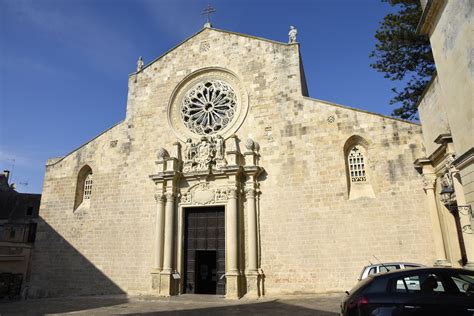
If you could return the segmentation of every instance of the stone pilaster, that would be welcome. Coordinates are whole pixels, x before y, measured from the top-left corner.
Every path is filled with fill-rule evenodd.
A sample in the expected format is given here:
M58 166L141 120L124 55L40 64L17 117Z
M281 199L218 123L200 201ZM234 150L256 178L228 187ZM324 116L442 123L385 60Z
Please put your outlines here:
M461 225L463 238L467 257L467 262L463 267L470 269L474 269L474 236L471 224L470 216L467 212L459 209L458 214ZM462 206L466 205L465 196L463 186L460 180L460 175L458 170L454 168L450 169L451 176L453 183L454 190L456 194L456 198L457 206Z
M247 295L250 296L256 297L260 296L260 276L258 272L258 248L257 225L256 193L256 191L252 188L246 190L247 206L247 215L248 245L248 267L245 274L247 283Z
M161 286L160 289L160 294L166 296L175 294L176 285L174 284L176 283L172 276L173 272L175 272L174 261L174 234L175 206L175 195L172 193L167 193L166 196L165 221L164 247L164 251L163 268L160 277Z
M240 277L238 249L239 249L238 220L238 194L236 189L234 189L229 191L227 206L226 223L226 253L227 257L226 264L226 298L240 298Z
M164 227L165 205L165 200L164 195L158 193L154 196L157 203L156 210L155 235L154 242L154 252L152 272L152 289L159 291L160 287L160 273L162 269L163 265L163 257Z
M434 191L436 180L436 175L432 173L423 173L423 180L424 188L427 198L429 211L433 233L434 242L436 259L434 263L435 266L451 266L451 265L446 258L446 254L444 244L440 223L439 215L436 200L435 191Z

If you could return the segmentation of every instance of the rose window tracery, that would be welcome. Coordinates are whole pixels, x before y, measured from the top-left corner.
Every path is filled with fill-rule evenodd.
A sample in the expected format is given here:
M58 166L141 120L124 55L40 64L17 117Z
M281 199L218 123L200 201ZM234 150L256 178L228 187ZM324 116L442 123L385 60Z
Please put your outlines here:
M200 135L211 135L216 133L228 125L232 120L236 111L237 103L237 95L231 86L222 80L207 80L197 84L186 93L181 104L181 117L184 124L190 131Z

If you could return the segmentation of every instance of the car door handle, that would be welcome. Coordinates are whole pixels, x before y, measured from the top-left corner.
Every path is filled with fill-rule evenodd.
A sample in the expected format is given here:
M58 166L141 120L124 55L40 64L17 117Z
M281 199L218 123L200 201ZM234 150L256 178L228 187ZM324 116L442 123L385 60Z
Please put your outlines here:
M468 312L474 312L474 309L467 309Z
M418 309L421 307L419 306L405 305L404 308L411 309Z

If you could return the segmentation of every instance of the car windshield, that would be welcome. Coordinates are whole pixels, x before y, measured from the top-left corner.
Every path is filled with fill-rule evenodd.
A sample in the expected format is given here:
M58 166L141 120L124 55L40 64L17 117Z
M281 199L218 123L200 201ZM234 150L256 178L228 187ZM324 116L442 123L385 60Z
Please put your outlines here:
M474 296L474 275L470 275L461 273L451 276L451 278L462 295L473 296Z
M398 265L383 265L379 267L380 274L381 273L383 273L395 270L400 269L400 266Z
M358 282L349 292L349 294L353 294L357 292L363 287L373 281L373 279L372 277L368 277Z

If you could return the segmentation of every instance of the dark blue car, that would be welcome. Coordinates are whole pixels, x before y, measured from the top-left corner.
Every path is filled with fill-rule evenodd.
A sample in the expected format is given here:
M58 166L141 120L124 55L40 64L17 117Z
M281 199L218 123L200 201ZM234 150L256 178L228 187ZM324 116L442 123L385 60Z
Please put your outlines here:
M474 271L464 269L444 268L418 268L406 270L399 270L377 275L373 275L361 281L350 291L341 303L341 315L346 316L406 316L474 316Z

